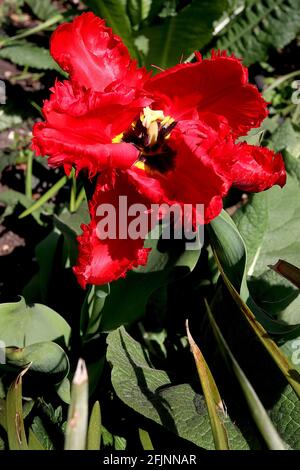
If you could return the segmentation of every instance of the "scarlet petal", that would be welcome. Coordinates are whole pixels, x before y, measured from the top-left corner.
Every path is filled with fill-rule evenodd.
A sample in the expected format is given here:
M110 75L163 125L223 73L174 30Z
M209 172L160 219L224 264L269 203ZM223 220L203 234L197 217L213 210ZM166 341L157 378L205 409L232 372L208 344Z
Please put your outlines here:
M43 109L46 122L35 124L33 131L33 148L38 155L49 155L48 163L52 166L68 165L76 166L78 170L86 167L91 175L108 167L124 169L130 167L138 157L138 151L133 145L124 143L112 143L112 139L129 126L147 100L136 96L134 91L101 93L85 90L67 81L63 83L57 82L53 88L50 100L45 102Z
M78 237L79 249L79 254L77 266L73 269L81 286L84 287L89 284L101 285L125 276L127 271L132 269L137 266L146 264L149 251L149 249L143 247L144 243L144 237L147 232L146 226L144 235L137 239L126 238L121 240L118 238L119 228L118 222L120 213L119 196L126 196L128 207L137 203L144 204L146 208L149 203L145 198L141 197L134 187L130 182L126 173L119 173L116 178L114 187L110 187L104 184L103 178L99 177L97 188L90 204L91 218L90 224L82 226L83 234ZM97 209L100 204L110 204L115 208L117 221L116 230L116 238L109 237L101 240L98 236L102 236L96 226L102 218L97 215ZM133 217L128 217L128 224Z
M284 186L286 182L286 173L282 156L266 148L253 146L246 144L242 144L237 150L235 160L230 167L230 176L233 181L233 186L247 192L258 192L263 191L275 185Z
M176 127L169 140L169 144L175 151L174 167L164 174L157 172L146 173L139 169L132 169L128 171L131 178L135 178L138 189L155 203L180 204L191 204L195 209L197 204L203 204L204 216L195 213L196 219L199 223L207 223L219 214L223 208L222 199L228 192L230 184L227 178L220 175L216 172L212 161L209 155L211 148L218 143L218 134L213 129L198 121L181 121Z
M64 70L68 72L73 80L77 81L83 86L98 91L102 91L108 86L117 81L122 81L123 84L127 82L132 86L140 86L146 74L145 69L138 69L135 61L131 60L128 50L122 42L121 38L114 34L110 28L106 27L104 20L100 19L92 13L84 13L69 23L65 23L61 25L56 29L51 38L50 51L53 57Z
M187 64L180 64L165 71L148 80L144 88L153 93L156 98L156 108L164 108L165 114L169 114L176 119L195 119L199 117L204 120L202 113L214 113L225 118L236 135L245 135L251 128L258 127L267 115L266 104L256 87L248 83L248 72L238 59L221 54L213 54L211 59L200 60L199 62Z

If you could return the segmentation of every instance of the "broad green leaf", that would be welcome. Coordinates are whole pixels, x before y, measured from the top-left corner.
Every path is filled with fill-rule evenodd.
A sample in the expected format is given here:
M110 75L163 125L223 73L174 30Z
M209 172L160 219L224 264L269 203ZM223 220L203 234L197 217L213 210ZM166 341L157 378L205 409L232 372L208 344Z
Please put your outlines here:
M296 265L300 265L300 241L299 237L300 223L300 190L298 182L293 177L288 177L286 186L282 189L276 186L267 191L268 209L269 216L268 219L268 228L260 246L260 252L252 271L253 275L256 276L263 274L266 270L268 265L273 264L280 258Z
M80 358L73 378L71 390L71 402L69 407L65 441L65 450L85 450L87 442L88 418L88 377L85 362Z
M300 375L285 356L276 344L270 337L262 325L259 321L263 322L272 328L277 328L277 333L280 328L285 328L278 322L272 321L266 317L253 301L247 291L247 286L245 278L246 250L245 246L237 230L229 216L223 210L222 214L212 221L210 225L210 235L216 261L225 284L244 317L260 342L268 352L287 380L293 388L296 394L300 397ZM295 325L294 332L300 327Z
M268 52L271 47L281 48L293 40L295 36L300 29L300 8L299 0L247 0L245 9L241 9L240 14L234 18L222 32L219 39L216 44L217 49L227 50L239 57L243 57L245 65L249 65L255 62L264 61L267 57Z
M59 10L54 6L52 1L50 0L25 0L33 12L38 18L42 20L46 20L50 18L51 16L59 14Z
M18 302L0 304L0 324L1 338L7 346L15 346L20 348L44 341L55 341L62 337L67 345L68 343L71 330L66 321L58 314L47 306L39 304L35 304L31 306L27 305L22 297Z
M112 365L112 382L115 392L122 401L137 412L163 426L180 437L192 442L198 446L207 449L214 449L214 445L209 418L204 398L195 392L189 384L172 385L168 374L164 371L154 369L148 362L141 345L131 338L122 326L117 330L109 334L107 340L108 344L107 359ZM227 416L224 422L228 435L230 449L244 449L248 447L244 438L238 429Z
M148 298L155 290L162 286L187 275L193 270L200 256L200 250L184 250L185 246L184 241L176 240L175 242L164 240L165 245L162 240L148 240L144 246L152 246L147 265L136 270L128 273L125 279L121 279L111 284L110 294L106 299L102 312L100 327L102 331L110 331L124 324L130 323L144 315Z
M209 320L216 338L219 348L228 366L235 375L240 385L243 392L252 416L266 443L271 450L283 450L286 448L283 443L267 413L251 384L236 360L222 334L217 324L207 303L206 306Z
M41 47L39 47L32 43L27 42L17 43L15 42L12 44L4 47L0 49L0 58L9 60L17 65L22 66L34 68L42 70L56 70L60 71L60 68L52 58L48 50Z
M209 227L210 239L221 270L230 284L230 288L232 292L231 285L237 293L236 300L240 303L246 303L255 314L257 319L269 333L283 337L289 337L297 335L300 331L300 325L288 325L282 321L276 320L256 304L249 293L246 274L247 258L247 252L245 243L235 224L227 213L224 210L219 216L212 221ZM257 253L253 259L258 259Z
M57 385L56 391L61 400L68 404L70 404L70 389L71 387L69 379L66 376L58 386Z
M22 379L23 375L27 372L28 368L26 368L20 373L16 379L11 385L9 389L7 394L6 405L6 421L8 440L10 450L28 450L28 446L25 431L23 418L22 399Z
M300 400L289 385L281 392L281 394L279 398L270 410L270 417L274 423L278 431L285 441L290 445L292 449L300 450Z
M45 374L47 379L51 380L54 384L60 383L67 375L69 371L69 363L67 355L61 347L55 343L51 342L38 342L30 345L24 348L16 348L12 347L6 348L6 364L1 366L5 368L8 367L20 368L29 367L29 371L28 374Z
M292 264L300 266L300 188L297 180L289 175L285 188L273 187L264 193L256 194L245 207L237 212L235 218L239 231L245 242L251 257L248 270L251 277L249 284L249 288L254 299L265 311L283 321L287 324L292 325L300 323L300 298L296 289L284 279L269 270L269 265L274 265L278 259L283 259ZM257 232L257 240L254 239Z
M190 4L183 8L176 14L160 20L160 24L154 24L148 27L140 29L139 33L149 39L149 52L146 58L146 63L150 65L154 64L162 69L175 65L181 61L182 57L186 58L196 50L201 48L210 41L213 29L213 24L221 15L227 3L225 0L216 0L212 2L208 0L199 1L193 0Z
M261 244L268 226L268 203L267 192L263 192L258 194L254 194L250 196L250 202L241 208L234 214L233 219L240 233L244 239L247 247L247 264L246 268L247 274L253 262L255 262L255 257L259 256Z
M101 440L101 411L99 401L96 401L94 405L92 410L91 415L89 422L87 438L87 450L100 450Z
M128 0L86 0L85 2L87 5L94 13L102 18L104 18L108 25L112 28L113 32L121 37L133 57L137 56L136 55L136 49L134 45L130 20L127 14L127 8Z
M279 152L286 150L292 155L297 158L300 157L300 133L299 129L294 126L290 118L286 118L282 124L278 126L276 130L272 135L270 141L270 146L274 151Z
M283 150L282 153L284 159L286 170L290 175L296 178L300 184L300 159L299 157L297 158L290 154L287 150Z
M196 365L199 377L204 395L208 411L216 450L229 450L228 439L226 429L223 422L225 412L222 400L218 389L212 374L208 366L202 353L191 335L187 320L186 325L187 335L190 346Z

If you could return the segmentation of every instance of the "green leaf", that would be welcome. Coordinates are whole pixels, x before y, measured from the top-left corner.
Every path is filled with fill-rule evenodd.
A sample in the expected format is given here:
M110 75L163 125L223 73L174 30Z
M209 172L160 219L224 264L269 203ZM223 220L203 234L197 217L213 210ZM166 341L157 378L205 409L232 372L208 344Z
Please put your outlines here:
M31 428L29 430L28 445L28 449L31 450L46 450L41 443L38 438L35 434Z
M28 448L23 419L22 400L22 379L23 375L27 372L28 368L26 368L20 373L16 379L11 385L9 389L7 394L6 405L6 420L8 440L10 450L28 450Z
M54 276L56 275L57 271L63 269L66 261L63 251L63 247L61 235L55 231L51 231L49 235L38 244L35 249L35 255L39 266L39 270L24 288L22 293L29 304L37 300L47 304L51 299L52 289Z
M52 58L48 50L31 43L23 41L25 42L14 43L6 46L0 49L0 58L9 60L17 65L22 66L34 68L41 70L56 70L60 71L60 68Z
M139 437L144 451L150 451L154 450L154 448L150 437L148 432L140 428L139 429Z
M152 247L148 260L147 265L136 270L128 273L125 279L121 279L111 284L110 289L110 294L106 299L101 315L101 320L100 327L102 331L110 331L120 326L134 321L144 315L148 298L158 288L175 280L188 275L195 267L200 255L200 250L185 250L185 244L183 240L168 241L165 246L162 240L148 240L144 246Z
M81 325L81 331L83 336L90 335L97 333L101 322L102 316L102 311L104 307L107 297L110 293L110 284L100 286L92 285L86 295L84 302L81 309L81 317L80 321Z
M87 441L87 450L100 450L101 440L101 413L99 401L96 401L94 405L92 410L88 428Z
M59 10L55 7L51 1L52 0L25 0L26 2L29 6L34 14L41 20L46 20L50 18L50 17L58 14Z
M275 320L264 310L255 303L249 292L246 275L247 257L246 245L235 224L227 213L224 210L217 218L213 220L209 226L210 240L214 249L215 258L219 264L220 271L223 275L231 291L239 305L246 303L254 313L257 319L269 333L287 338L296 335L300 330L300 325L288 325L279 320ZM255 259L259 258L256 254Z
M291 447L293 449L300 450L300 403L299 399L290 386L287 386L281 393L280 397L270 411L270 417L276 426L277 429L280 434Z
M219 348L229 368L235 375L240 385L244 395L253 418L266 443L271 450L283 450L286 448L283 443L267 413L255 391L241 368L236 360L222 334L217 324L207 303L206 306L209 320L216 338Z
M12 347L6 348L6 364L0 367L4 367L4 368L12 366L15 368L20 368L29 367L29 374L33 373L40 374L46 374L46 378L51 380L55 384L60 383L67 375L69 371L69 363L68 358L63 349L55 343L51 342L38 342L30 345L24 348L16 348Z
M54 448L53 444L50 438L48 433L45 428L43 422L39 416L35 416L31 428L34 433L36 438L46 451L47 450L53 450Z
M71 387L69 379L66 376L58 386L57 385L56 391L61 400L68 404L70 404L71 397L70 392Z
M258 194L241 210L237 212L235 219L240 232L247 246L248 253L250 250L251 258L248 273L251 277L249 284L249 288L253 297L258 305L271 315L276 317L289 325L300 324L300 297L297 290L287 281L275 273L270 272L269 265L274 265L278 259L283 259L292 264L300 266L300 188L297 180L289 175L285 188L273 187L264 193ZM255 242L255 232L257 232L257 239Z
M147 18L151 10L152 0L128 0L127 3L127 7L128 15L133 26L137 25Z
M107 340L108 344L107 359L112 365L112 383L117 396L127 405L137 412L163 426L180 437L192 442L200 447L207 449L214 449L214 445L208 413L203 396L197 394L189 384L172 385L168 374L164 371L154 369L148 362L141 345L131 338L122 326L117 330L109 334ZM227 416L224 422L228 435L230 449L244 449L248 447L247 443L238 429Z
M229 447L227 433L223 421L225 414L223 403L218 389L212 374L208 366L202 353L191 335L187 320L186 325L187 335L190 346L196 365L201 385L207 406L216 450L229 450Z
M201 48L210 41L213 29L213 24L221 15L227 3L225 0L216 0L212 2L208 0L199 1L193 0L190 4L185 7L176 14L161 20L160 24L140 29L139 33L149 39L149 52L146 58L146 63L150 65L154 64L162 68L166 68L174 65L180 62L182 57L187 57L196 50Z
M286 118L282 124L278 126L276 130L272 135L270 141L270 146L274 151L279 152L285 150L292 154L296 158L300 157L300 144L299 140L300 138L300 134L299 130L295 127L289 118Z
M6 207L3 214L1 215L0 220L2 220L13 213L15 209L18 204L28 209L32 206L32 199L29 198L22 193L15 191L11 189L9 189L0 192L0 203L5 205ZM35 212L31 214L37 222L42 225L41 214L43 213L48 214L52 212L52 207L49 203L49 205L45 205Z
M247 263L246 270L248 272L255 258L260 252L261 244L268 226L268 199L267 192L260 193L251 195L249 203L242 207L234 214L233 219L240 233L244 239L247 247Z
M282 152L284 159L287 172L298 179L299 184L300 182L300 132L299 128L295 126L289 118L286 118L282 124L278 126L274 133L272 134L269 142L269 146L277 152Z
M294 39L300 28L300 5L299 0L251 0L246 2L246 6L228 25L223 31L222 34L216 44L216 48L226 50L230 53L234 53L238 57L242 57L245 64L249 65L255 62L264 61L267 57L268 52L271 47L278 48L282 48Z
M224 210L220 215L210 223L210 233L215 259L225 284L244 317L254 333L274 361L294 390L296 394L300 397L300 375L271 338L259 321L261 321L277 331L287 327L266 317L253 301L248 292L245 277L246 253L246 248L234 224L227 213ZM291 327L294 332L299 330L299 326Z
M68 180L67 176L64 176L59 180L45 193L33 204L32 205L32 200L30 207L28 207L25 211L21 213L19 217L20 219L32 214L43 206L44 206L47 201L55 196L58 191L66 184Z
M96 14L102 18L104 18L109 26L113 29L113 32L121 37L133 57L137 57L136 49L134 45L130 20L127 14L127 0L86 0L85 2L90 9Z
M0 324L1 338L7 346L15 346L20 348L44 341L55 341L62 337L67 345L68 344L71 331L70 327L64 319L53 310L46 306L41 304L35 304L31 306L27 305L22 297L18 302L0 304Z
M76 264L77 260L78 251L77 242L77 237L81 232L80 224L88 224L90 220L89 212L88 207L86 201L84 201L76 212L72 213L65 209L59 216L54 215L53 219L56 227L63 235L65 239L67 245L70 262L72 266Z

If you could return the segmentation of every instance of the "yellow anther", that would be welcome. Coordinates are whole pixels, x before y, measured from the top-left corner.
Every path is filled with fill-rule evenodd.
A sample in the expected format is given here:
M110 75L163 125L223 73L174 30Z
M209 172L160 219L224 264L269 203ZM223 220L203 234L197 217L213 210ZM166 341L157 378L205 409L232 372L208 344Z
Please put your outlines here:
M149 107L148 106L143 109L143 113L141 114L140 119L143 125L147 130L153 122L155 122L159 121L159 122L163 121L165 117L163 111L161 110L153 110Z
M145 163L141 161L136 161L134 165L135 167L145 171L146 170L145 165Z
M124 134L123 132L119 134L112 139L112 143L120 143L122 140Z
M174 119L170 116L166 116L161 123L162 126L167 125L165 124L171 125L174 121Z

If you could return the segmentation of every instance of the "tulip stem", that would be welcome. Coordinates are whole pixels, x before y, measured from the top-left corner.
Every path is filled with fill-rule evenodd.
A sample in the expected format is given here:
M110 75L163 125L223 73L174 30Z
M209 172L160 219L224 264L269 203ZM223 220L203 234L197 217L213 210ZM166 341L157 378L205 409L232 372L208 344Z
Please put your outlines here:
M85 189L86 188L82 187L79 193L75 202L75 211L77 211L81 204L84 199L86 199L86 194Z
M27 154L27 163L25 181L25 193L27 197L31 199L32 197L32 175L33 157L33 153L32 151L28 151Z
M72 182L70 196L70 206L69 208L71 213L76 211L76 201L77 189L77 185L75 171L73 168L71 175L71 178Z
M12 36L8 38L3 39L0 43L0 48L9 44L17 40L22 39L47 29L52 26L59 22L63 19L63 15L62 17L61 13L50 18L46 21L34 27L24 31L14 36Z

